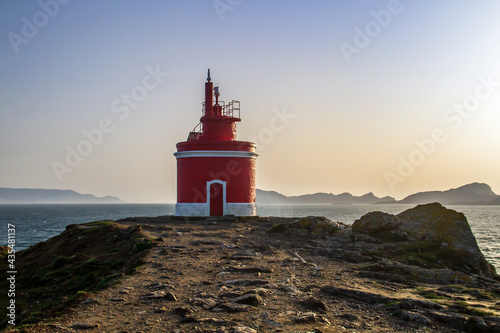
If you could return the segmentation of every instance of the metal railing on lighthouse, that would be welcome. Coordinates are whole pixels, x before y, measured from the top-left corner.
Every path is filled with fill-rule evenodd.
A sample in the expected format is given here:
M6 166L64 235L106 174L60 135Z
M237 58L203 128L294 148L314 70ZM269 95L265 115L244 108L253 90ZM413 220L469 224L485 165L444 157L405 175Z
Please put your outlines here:
M222 111L221 116L231 118L235 118L240 119L240 102L235 100L231 100L233 101L226 103L223 101L218 101L220 107L221 105ZM205 116L205 102L202 102L202 116Z

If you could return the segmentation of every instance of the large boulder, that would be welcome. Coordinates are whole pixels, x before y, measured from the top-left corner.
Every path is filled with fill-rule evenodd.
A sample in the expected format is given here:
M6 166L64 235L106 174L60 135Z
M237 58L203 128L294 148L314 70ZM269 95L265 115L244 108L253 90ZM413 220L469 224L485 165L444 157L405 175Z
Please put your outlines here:
M267 233L294 233L301 232L310 233L318 235L332 235L336 233L340 230L349 228L345 224L338 222L332 221L325 217L321 216L307 216L307 217L296 219L294 221L287 223L283 223L277 224L267 230Z
M386 213L378 211L374 211L366 214L359 219L354 222L352 226L353 232L356 232L373 235L382 231L389 231L397 229L402 223L397 217L391 214Z
M417 206L398 214L397 217L402 223L398 229L407 235L408 239L414 241L441 242L442 246L450 249L453 256L452 260L460 259L464 268L468 268L471 272L480 273L491 276L495 274L495 268L486 261L478 246L475 238L471 230L468 222L464 214L444 207L438 203L432 203Z
M381 257L388 257L409 264L431 269L450 269L454 271L462 271L466 273L477 273L492 277L498 277L493 266L487 262L480 250L464 214L448 209L437 203L433 203L416 206L397 215L380 212L371 212L356 220L352 226L352 232L351 239L355 241L373 241L387 245L391 242L391 247L381 247L375 255Z

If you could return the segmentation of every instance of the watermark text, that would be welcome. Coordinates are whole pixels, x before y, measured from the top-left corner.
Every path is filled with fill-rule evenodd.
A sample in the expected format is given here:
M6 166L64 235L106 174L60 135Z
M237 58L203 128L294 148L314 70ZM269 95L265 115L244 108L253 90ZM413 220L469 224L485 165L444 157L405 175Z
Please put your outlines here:
M59 13L61 5L65 5L71 1L69 0L38 0L38 5L41 9L33 14L30 20L25 15L21 19L23 24L19 33L9 32L7 36L14 52L18 53L22 44L26 44L38 35L39 31L49 23L50 19L55 17Z
M106 117L100 120L98 124L95 128L82 130L83 139L73 146L67 145L65 158L62 162L54 160L51 164L54 173L61 183L63 180L63 176L68 173L72 173L83 161L85 157L89 156L95 148L102 144L106 135L112 133L116 128L115 122L111 119ZM123 93L120 97L113 100L110 106L111 112L117 115L118 119L124 121L130 114L131 110L137 108L141 102L147 98L150 92L157 88L170 73L162 72L158 64L154 69L148 65L145 69L147 73L143 78L142 83L133 87L129 93Z
M412 176L418 167L424 164L428 157L434 154L437 150L438 145L443 143L448 139L446 127L436 127L431 132L430 137L414 141L416 147L406 156L399 155L398 159L399 163L395 171L385 171L384 177L390 189L394 193L397 184L405 181L408 177ZM456 130L462 126L464 120L470 117L472 113L480 107L481 103L490 98L500 87L500 81L495 81L491 73L488 77L480 76L473 93L467 96L459 103L455 104L444 112L442 118L448 129Z
M7 260L8 264L7 278L8 284L7 296L9 301L8 303L7 310L8 324L15 325L16 317L16 277L17 273L16 266L16 253L15 249L16 243L16 229L15 225L8 223L7 228L8 234L8 238L7 242L8 246Z

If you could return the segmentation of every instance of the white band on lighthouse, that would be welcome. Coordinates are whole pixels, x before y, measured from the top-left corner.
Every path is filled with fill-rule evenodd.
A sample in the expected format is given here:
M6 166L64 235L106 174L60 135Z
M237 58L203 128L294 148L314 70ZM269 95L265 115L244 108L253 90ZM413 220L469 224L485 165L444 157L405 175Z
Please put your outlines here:
M208 203L175 203L175 216L210 216L210 208ZM255 216L257 213L257 207L255 203L224 203L224 215L245 216Z
M255 159L259 155L253 152L243 151L227 151L205 150L200 150L196 151L187 151L175 152L174 155L177 158L203 157L233 157L248 158Z

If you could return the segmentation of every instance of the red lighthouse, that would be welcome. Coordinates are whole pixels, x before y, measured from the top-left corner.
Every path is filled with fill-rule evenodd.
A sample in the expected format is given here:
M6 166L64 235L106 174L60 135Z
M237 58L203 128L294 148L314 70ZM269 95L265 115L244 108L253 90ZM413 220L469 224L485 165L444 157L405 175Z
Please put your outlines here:
M219 100L219 87L213 87L209 70L205 87L205 101L202 105L202 115L200 122L188 136L187 140L176 144L177 150L174 154L177 160L177 201L174 212L178 216L220 216L224 215L247 216L256 215L255 192L255 164L257 156L254 143L236 140L236 122L240 122L240 102L234 100L228 103Z

